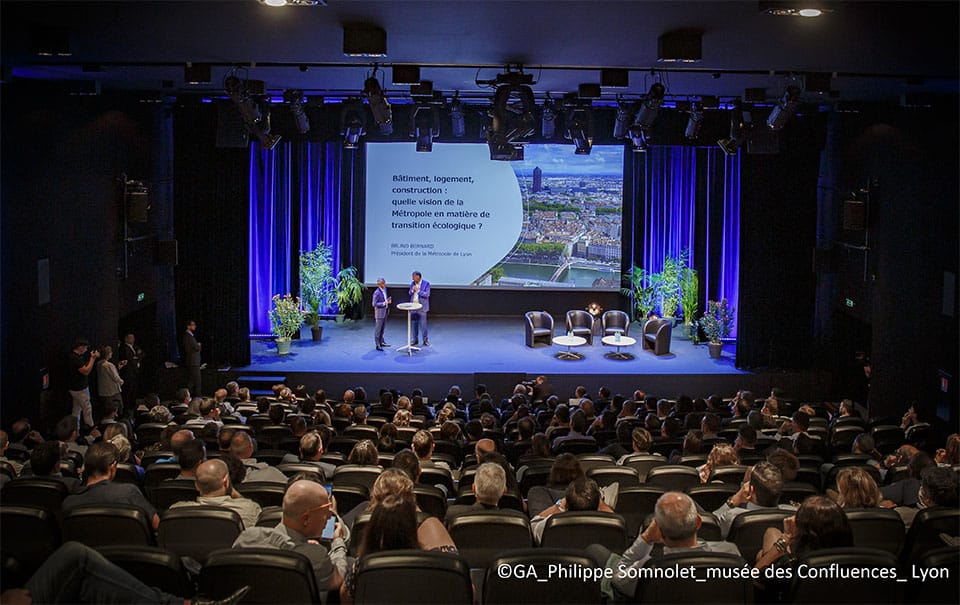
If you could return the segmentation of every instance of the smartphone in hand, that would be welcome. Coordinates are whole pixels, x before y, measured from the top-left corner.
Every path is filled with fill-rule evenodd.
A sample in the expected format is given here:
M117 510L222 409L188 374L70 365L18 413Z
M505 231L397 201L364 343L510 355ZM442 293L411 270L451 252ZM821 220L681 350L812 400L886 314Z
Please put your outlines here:
M326 540L332 540L334 536L335 527L337 520L336 516L332 515L327 522L321 535L321 539Z

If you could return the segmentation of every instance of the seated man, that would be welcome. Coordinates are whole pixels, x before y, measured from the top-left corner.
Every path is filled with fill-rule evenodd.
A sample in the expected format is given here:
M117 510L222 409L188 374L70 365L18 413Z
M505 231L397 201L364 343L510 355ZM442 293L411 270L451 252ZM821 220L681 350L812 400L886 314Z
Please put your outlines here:
M924 469L921 474L921 484L919 489L916 507L900 506L895 509L901 517L907 527L911 525L917 513L922 509L937 507L947 507L955 509L960 505L960 475L950 467L931 466Z
M97 438L101 436L101 432L94 427L87 436L81 439L78 432L78 420L76 416L65 416L56 424L56 431L57 439L67 445L68 452L77 452L84 456L88 447Z
M618 573L622 569L632 569L637 570L643 567L651 557L655 545L663 543L663 554L690 551L718 552L739 554L736 544L725 542L709 542L699 539L697 535L702 522L695 503L688 495L680 492L667 492L657 500L654 511L654 519L631 546L626 550L618 563L613 563L614 569L612 584L612 593L607 595L610 600L632 600L637 587L637 573ZM586 550L600 566L607 564L611 553L601 545L592 545Z
M193 481L196 477L196 472L199 465L206 460L206 450L204 442L199 440L192 440L184 443L179 447L178 462L180 468L180 472L177 476L170 480L186 480Z
M600 488L594 480L580 477L569 484L565 492L565 496L555 504L542 511L531 519L531 528L535 539L538 545L541 541L546 521L549 517L556 513L582 511L595 511L613 513L612 509L602 500Z
M713 513L720 522L722 536L725 540L734 521L738 515L751 510L773 509L794 510L792 506L779 504L780 497L783 490L784 482L782 474L778 467L768 462L761 462L746 470L745 478L740 490L732 496L719 508Z
M480 465L477 469L472 486L472 490L476 497L475 503L471 505L453 505L448 508L445 519L447 526L458 515L484 510L498 510L501 497L507 492L507 482L505 470L498 464L491 461Z
M288 453L283 456L282 463L304 463L313 465L320 469L322 474L321 480L331 480L336 469L335 465L320 461L321 456L325 453L322 435L317 431L311 431L301 436L299 444L299 456Z
M552 449L556 453L560 445L566 441L589 442L595 443L595 437L585 435L588 424L585 413L581 410L577 410L570 416L570 430L566 434L557 437L553 440Z
M196 486L199 493L197 500L176 502L169 507L175 508L202 505L211 506L221 506L235 511L240 515L244 528L255 527L262 508L255 502L240 495L231 485L228 466L223 460L215 459L200 463L196 470Z
M259 462L253 457L254 447L251 437L244 431L237 431L231 441L231 453L240 459L248 471L243 482L268 482L286 485L288 479L282 472L264 462Z
M411 445L412 450L417 454L422 468L440 468L450 470L449 465L443 461L435 461L431 459L432 454L435 448L434 440L430 432L425 430L419 430L414 435Z
M649 450L653 442L653 438L650 432L645 428L638 426L632 430L630 439L631 443L632 452L623 456L618 460L618 464L622 465L635 454L646 455L655 455L663 457L659 454L652 454Z
M325 488L318 483L307 480L299 480L289 485L283 500L283 514L281 522L275 528L253 527L244 530L233 544L233 548L269 548L295 551L304 555L310 560L318 587L322 590L339 590L347 570L347 557L341 524L337 523L329 549L317 542L334 510L335 502L329 499Z
M212 423L216 426L218 431L224 425L220 419L221 411L220 407L215 399L206 398L201 403L199 407L200 416L187 421L184 425L185 428L196 429L202 429L208 424ZM225 396L225 391L222 390Z
M68 493L74 493L80 486L80 482L77 478L63 476L59 467L61 451L61 444L56 440L42 443L35 447L30 456L30 469L35 477L53 480L62 483L67 487Z
M111 442L98 442L89 447L84 460L84 472L87 478L86 486L79 488L76 493L67 497L63 502L63 512L66 513L79 506L90 504L127 504L143 509L155 530L159 523L159 517L155 509L135 485L126 483L113 483L116 474L118 450Z

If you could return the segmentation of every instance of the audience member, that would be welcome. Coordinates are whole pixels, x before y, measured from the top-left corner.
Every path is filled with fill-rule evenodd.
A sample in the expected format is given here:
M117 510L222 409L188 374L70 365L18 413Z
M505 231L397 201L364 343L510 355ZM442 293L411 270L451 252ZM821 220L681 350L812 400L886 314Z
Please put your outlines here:
M183 501L172 504L170 508L184 507L201 505L208 506L220 506L237 512L242 521L244 528L255 527L262 508L255 502L240 495L233 487L230 481L228 464L219 458L200 463L196 468L195 477L196 486L199 496L195 501Z
M720 523L722 536L725 539L735 518L746 511L779 508L787 510L794 510L788 505L778 505L783 488L784 480L779 468L768 462L761 462L746 470L745 478L740 490L732 496L719 508L713 513Z
M565 512L594 511L609 513L613 513L612 509L603 501L600 489L595 481L584 477L580 477L571 482L567 487L564 493L564 497L556 503L541 511L531 519L531 530L534 536L536 543L540 543L547 519L554 514Z
M243 462L246 472L243 482L266 482L287 485L286 476L276 468L264 462L259 462L253 457L254 445L250 436L245 431L237 431L231 441L231 453Z
M159 525L159 517L155 509L146 499L135 485L127 483L117 483L113 481L116 474L118 450L111 442L99 442L89 447L84 459L84 473L86 477L86 485L78 489L75 494L68 496L63 502L63 509L65 513L79 506L90 504L128 504L143 510L154 529Z

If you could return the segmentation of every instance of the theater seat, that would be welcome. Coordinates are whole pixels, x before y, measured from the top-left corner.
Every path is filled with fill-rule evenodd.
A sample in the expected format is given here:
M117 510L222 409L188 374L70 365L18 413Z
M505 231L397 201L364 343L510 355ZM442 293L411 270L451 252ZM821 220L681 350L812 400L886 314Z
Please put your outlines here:
M559 565L565 569L590 568L596 566L591 558L574 549L534 548L504 551L490 563L483 583L482 600L483 605L512 605L522 601L525 605L580 604L601 604L600 585L598 581L587 581L571 576L560 576L555 573L551 576L549 567ZM532 568L535 576L547 581L541 582L528 577L521 578L511 573L507 578L497 572L501 567L508 569L520 569L526 572Z
M670 354L670 343L672 336L672 330L673 324L672 320L664 319L650 319L643 324L642 337L642 348L645 350L652 350L656 356L665 355Z
M169 508L172 504L182 501L191 501L196 500L199 495L194 481L184 479L176 480L166 481L155 487L150 490L149 499L158 511L163 511Z
M384 468L377 466L371 466L352 464L345 464L336 468L332 480L334 486L351 485L364 487L369 491Z
M348 484L346 485L334 485L332 488L332 494L337 503L338 511L348 512L363 502L369 500L369 489L361 485L356 485Z
M761 549L763 536L767 528L773 527L783 529L783 519L794 514L793 511L771 509L767 510L754 510L738 514L733 521L726 541L735 543L744 559L749 562L755 562L757 552Z
M493 511L479 510L475 512L461 514L452 519L448 527L449 532L460 553L472 568L487 568L493 559L506 550L533 547L533 541L529 520L524 513L516 511Z
M194 593L193 583L189 579L179 556L163 548L151 547L108 546L99 548L98 552L110 561L123 569L149 586L155 587L167 593L190 598Z
M630 467L612 465L611 466L595 468L587 471L587 477L593 479L601 488L611 485L615 483L619 485L619 489L623 489L631 487L639 487L639 479L637 471Z
M622 466L627 466L635 469L638 473L639 482L646 482L648 474L651 469L667 464L667 459L663 456L648 454L632 454L622 462Z
M10 505L3 504L0 509L0 546L4 554L15 558L21 569L21 575L29 577L59 546L61 542L60 528L55 517L50 511L34 506Z
M421 485L419 484L414 486L414 493L416 498L417 506L423 511L440 519L444 519L447 508L447 498L443 490L432 485Z
M895 578L884 578L879 575L868 580L852 580L843 578L837 571L831 571L831 566L837 566L833 569L858 568L896 568L897 564L896 557L888 552L866 548L834 548L814 551L801 556L796 567L806 566L805 572L794 577L790 591L790 603L862 603L866 604L883 603L897 603L901 601L902 591Z
M525 342L527 347L535 347L536 343L541 342L551 347L554 328L554 321L551 315L544 311L529 311L525 313Z
M655 503L666 491L662 488L648 485L639 486L619 490L615 511L623 517L627 524L628 538L633 539L639 535L641 526L646 518L654 512Z
M440 602L463 605L473 605L473 592L469 566L463 558L455 554L416 550L395 550L375 553L362 558L357 570L355 601L358 605L420 605Z
M275 506L282 506L282 502L285 491L285 486L279 483L263 482L258 482L243 482L235 486L238 492L245 497L254 501L262 507Z
M310 560L301 553L287 550L251 548L239 548L212 552L201 570L198 585L198 592L208 597L222 599L244 586L249 586L250 590L241 601L246 604L305 603L320 604L321 598Z
M863 509L849 509L845 510L854 538L854 546L861 548L872 548L886 551L897 557L902 547L905 536L905 528L902 518L895 510L876 507Z
M746 564L742 557L733 554L696 551L689 553L671 553L652 558L645 564L645 568L651 570L672 570L678 568L693 568L695 578L647 579L638 580L633 602L647 605L685 603L736 604L752 603L754 599L754 590L752 581L749 576L732 579L707 578L708 570L718 570L722 568L743 568ZM704 583L697 579L708 579Z
M650 470L647 476L647 484L650 485L660 487L666 490L675 490L682 491L686 488L701 484L700 476L696 469L690 467L678 465L662 465L654 468Z
M566 314L566 329L568 333L585 338L588 345L593 345L594 318L590 313L584 310L568 310Z
M739 486L726 483L712 484L713 483L689 487L685 491L689 495L703 511L713 511L719 508L732 496L740 489Z
M619 310L610 310L603 313L601 317L603 336L608 336L615 335L618 331L623 335L628 335L630 324L630 318L628 314Z
M921 510L916 515L912 524L906 535L901 560L905 566L920 559L930 552L945 546L940 534L955 537L960 536L960 508L935 507Z
M540 544L545 547L583 549L592 544L602 544L612 552L621 553L627 548L627 528L625 519L621 515L594 511L579 511L554 514L546 520Z
M945 547L929 551L916 565L917 570L939 570L945 568L949 570L948 574L939 573L922 578L912 578L908 588L907 603L943 604L956 605L960 592L960 573L956 573L960 566L960 549L953 547Z
M151 546L156 544L151 521L144 510L138 507L118 504L106 505L81 505L64 513L62 531L63 541L77 541L93 548L116 545L129 546Z
M62 517L62 502L69 492L62 482L52 479L33 477L23 477L12 481L5 485L0 492L0 501L3 505L34 506L42 508L50 512L58 523Z
M162 515L158 529L158 539L160 546L182 557L189 557L203 564L212 552L219 549L230 548L243 529L242 520L236 511L220 506L191 506L168 510Z

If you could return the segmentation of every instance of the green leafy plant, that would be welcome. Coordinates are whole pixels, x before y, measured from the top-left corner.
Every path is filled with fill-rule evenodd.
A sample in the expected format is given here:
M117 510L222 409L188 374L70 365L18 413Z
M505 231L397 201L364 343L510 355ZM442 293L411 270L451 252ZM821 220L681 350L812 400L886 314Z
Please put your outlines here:
M698 310L698 302L699 284L698 271L687 266L684 266L681 271L680 283L681 295L681 304L685 325L689 326L693 324L695 320L695 316Z
M734 321L734 309L730 307L726 298L719 301L707 301L707 309L699 323L707 337L708 341L715 344L721 343L723 338L729 337Z
M307 308L305 316L307 324L311 326L317 326L320 318L320 312L330 306L336 290L337 281L332 268L332 249L321 242L312 250L304 250L300 252L300 291Z
M661 302L661 314L665 317L675 317L681 303L681 277L683 269L687 266L688 251L684 249L678 257L668 255L664 258L662 271L658 274L655 280Z
M283 296L277 294L272 297L273 307L269 312L272 333L278 338L290 339L299 334L305 317L300 309L300 299L294 297L289 293Z
M337 307L339 313L344 313L347 308L360 304L362 301L364 286L357 276L357 272L356 268L351 266L345 268L338 272L335 278L335 288Z
M642 267L634 266L624 277L625 286L620 290L623 295L632 298L635 318L639 321L644 321L655 308L657 295L657 275L649 274Z

